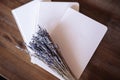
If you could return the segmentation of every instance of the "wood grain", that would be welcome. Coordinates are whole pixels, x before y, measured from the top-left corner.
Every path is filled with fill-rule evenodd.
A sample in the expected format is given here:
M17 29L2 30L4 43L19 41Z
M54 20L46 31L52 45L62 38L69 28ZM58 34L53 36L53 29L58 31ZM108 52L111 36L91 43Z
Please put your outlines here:
M102 23L107 26L108 26L108 31L104 38L100 44L92 58L87 66L79 80L120 80L120 0L53 0L56 1L75 1L79 2L81 6L80 11L82 13ZM21 51L15 47L16 45L22 48L25 48L24 44L23 46L23 41L21 36L14 19L10 11L15 8L24 4L30 1L31 0L0 0L0 74L4 75L5 76L11 80L57 80L57 78L56 78L39 67L30 63L30 59L28 55L23 51Z
M21 36L14 19L11 13L11 9L12 9L21 5L29 1L11 0L13 1L9 0L0 0L0 74L5 76L6 77L11 80L49 80L47 79L52 80L58 80L58 79L46 71L36 65L35 65L30 62L30 58L28 54L27 53L16 48L16 46L18 46L22 48L25 48L24 44L23 46L23 41Z

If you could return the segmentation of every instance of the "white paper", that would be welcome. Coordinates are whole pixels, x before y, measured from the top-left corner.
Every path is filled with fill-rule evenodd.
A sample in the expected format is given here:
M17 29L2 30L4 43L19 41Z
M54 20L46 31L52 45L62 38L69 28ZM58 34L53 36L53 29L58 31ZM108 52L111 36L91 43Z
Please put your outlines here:
M66 11L68 8L72 8L76 10L77 11L79 11L79 4L76 2L50 2L52 3L48 2L41 2L39 10L40 10L39 13L39 17L38 22L39 26L45 27L49 30L51 30L48 32L51 32L58 23L63 16Z
M88 17L72 9L68 9L65 14L62 18L61 21L58 26L54 27L54 29L51 33L51 36L55 43L57 43L59 45L62 55L70 68L75 76L79 79L80 76L88 63L92 56L99 44L105 34L107 30L107 27Z

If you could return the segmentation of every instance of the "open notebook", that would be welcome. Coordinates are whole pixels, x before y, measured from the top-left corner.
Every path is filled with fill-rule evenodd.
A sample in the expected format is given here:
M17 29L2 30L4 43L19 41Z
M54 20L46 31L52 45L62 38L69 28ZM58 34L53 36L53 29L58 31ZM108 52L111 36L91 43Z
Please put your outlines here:
M30 44L29 43L33 35L37 30L37 25L39 25L47 30L51 37L55 44L56 43L57 43L60 49L62 55L70 69L77 79L79 78L89 61L99 44L105 34L107 30L107 27L88 17L78 12L79 8L79 7L78 3L72 2L44 2L36 1L32 1L20 7L13 10L12 11L21 33L26 44ZM38 65L52 74L62 80L64 80L65 79L37 58L33 56L32 56L31 56L31 62ZM31 51L31 55L32 55L32 53Z

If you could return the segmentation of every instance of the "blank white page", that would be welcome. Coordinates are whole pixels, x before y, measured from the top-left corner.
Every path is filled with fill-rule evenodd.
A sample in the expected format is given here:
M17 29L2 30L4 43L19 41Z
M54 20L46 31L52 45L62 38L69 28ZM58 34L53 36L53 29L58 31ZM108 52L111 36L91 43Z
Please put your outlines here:
M99 44L105 34L107 30L107 27L96 21L70 8L70 9L67 10L65 14L62 18L61 21L58 26L54 27L54 29L51 33L50 31L51 34L50 34L55 43L57 43L59 45L61 52L62 55L70 68L76 77L79 78L85 68L92 56Z

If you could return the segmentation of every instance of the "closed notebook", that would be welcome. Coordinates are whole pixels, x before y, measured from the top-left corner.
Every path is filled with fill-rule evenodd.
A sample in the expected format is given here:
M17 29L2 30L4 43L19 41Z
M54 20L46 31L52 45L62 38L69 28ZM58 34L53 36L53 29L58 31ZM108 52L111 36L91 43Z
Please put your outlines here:
M98 46L105 34L107 30L107 27L100 23L92 19L81 13L77 12L77 11L70 8L65 12L65 13L58 25L52 30L48 30L54 42L58 44L60 48L61 53L63 57L67 63L69 67L75 76L79 79L81 75L88 63Z

